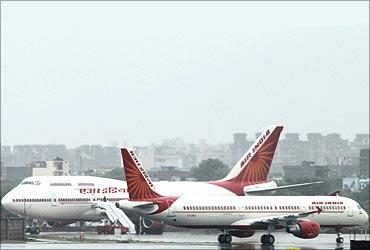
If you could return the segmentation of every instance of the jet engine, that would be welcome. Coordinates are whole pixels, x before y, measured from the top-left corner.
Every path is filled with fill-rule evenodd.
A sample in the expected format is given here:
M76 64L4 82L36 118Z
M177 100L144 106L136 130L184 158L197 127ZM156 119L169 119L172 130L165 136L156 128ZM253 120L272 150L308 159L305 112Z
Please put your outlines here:
M254 235L255 231L251 230L228 230L227 232L232 236L234 236L240 238L245 238L250 237Z
M148 228L146 229L150 229L152 227L153 223L153 221L149 219L145 218L142 218L142 223L143 227Z
M292 233L295 236L299 238L306 239L310 239L314 238L318 236L320 232L320 227L319 223L309 220L305 220L307 221L302 221L297 223L297 224L287 226L286 230L288 233Z
M139 234L141 229L141 234L162 234L163 232L163 224L146 218L142 218L140 221L139 217L135 217L137 216L132 217L130 215L130 219L132 220L135 225L136 233ZM140 223L141 221L141 225L140 227Z

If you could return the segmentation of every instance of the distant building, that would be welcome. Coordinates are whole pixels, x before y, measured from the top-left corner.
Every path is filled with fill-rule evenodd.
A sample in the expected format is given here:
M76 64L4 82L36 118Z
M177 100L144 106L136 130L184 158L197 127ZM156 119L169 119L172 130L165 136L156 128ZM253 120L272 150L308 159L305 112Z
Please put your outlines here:
M137 156L140 160L141 164L148 170L154 168L155 162L155 155L154 148L152 147L135 147L135 151L137 155Z
M153 181L181 181L185 180L189 173L189 171L184 171L179 169L174 166L163 166L159 169L147 171Z
M32 170L31 168L27 166L28 167L4 167L5 173L4 179L2 180L7 181L20 180L25 178L31 176L32 172Z
M359 165L340 164L329 164L328 166L331 172L331 177L336 178L355 177L359 176L360 172Z
M293 165L283 166L284 172L284 179L299 179L303 178L316 179L324 179L329 177L330 175L330 169L325 165L315 165L314 162L304 161L299 165Z
M272 164L273 168L272 169L271 174L274 175L278 172L283 172L283 166L296 165L300 164L304 158L304 142L299 139L299 134L295 133L286 133L284 139L280 140L277 146L274 156Z
M52 144L48 145L17 145L13 147L13 153L15 157L14 161L12 161L13 166L26 166L26 164L37 159L38 160L44 160L51 159L57 155L63 158L67 156L67 149L65 145L57 145Z
M0 175L1 173L0 178L1 181L6 180L6 170L4 166L3 161L0 161Z
M252 141L248 141L247 138L247 134L245 133L234 133L233 135L234 139L233 144L232 143L230 147L231 155L231 164L233 165L240 159L253 143Z
M58 157L51 161L32 161L30 165L32 169L32 176L64 176L69 175L70 170L68 161L64 161L64 160Z
M362 177L369 177L369 172L370 164L369 157L370 149L368 148L366 149L362 149L360 150L360 154L359 165L360 171L359 175Z
M369 178L344 178L343 181L343 189L348 191L355 192L359 192L367 188L368 188L370 180Z

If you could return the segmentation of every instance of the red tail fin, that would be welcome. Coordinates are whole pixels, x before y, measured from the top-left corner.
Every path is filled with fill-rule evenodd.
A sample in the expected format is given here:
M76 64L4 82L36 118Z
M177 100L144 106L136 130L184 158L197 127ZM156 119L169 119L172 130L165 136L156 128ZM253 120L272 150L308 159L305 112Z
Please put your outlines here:
M261 135L238 162L227 176L221 180L210 182L211 183L226 188L239 195L244 195L243 188L248 185L259 183L266 182L268 174L275 151L283 126L270 126Z
M258 139L252 146L248 151L247 155L238 162L238 164L242 170L240 171L238 175L231 179L234 181L239 182L245 185L249 183L256 183L266 181L271 164L275 151L279 138L281 132L283 128L282 126L278 126L274 129L267 129Z
M121 152L127 185L130 200L145 200L157 198L162 197L162 196L158 194L155 190L152 182L149 176L146 171L142 166L139 161L132 149L122 148Z

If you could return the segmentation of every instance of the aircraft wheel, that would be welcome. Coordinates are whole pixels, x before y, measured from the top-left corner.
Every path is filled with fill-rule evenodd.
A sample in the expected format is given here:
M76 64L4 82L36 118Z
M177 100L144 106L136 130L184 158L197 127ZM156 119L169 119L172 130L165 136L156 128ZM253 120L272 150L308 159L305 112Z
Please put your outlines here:
M270 234L269 236L268 234L268 239L267 237L268 243L269 245L273 245L275 241L275 240L274 236Z
M225 242L226 244L230 244L232 240L232 238L230 234L225 234Z
M342 237L337 237L336 240L337 243L343 243L344 242L344 238Z
M267 245L267 241L268 243L267 238L268 236L265 234L264 233L261 237L261 242L263 245Z
M273 235L269 235L265 234L261 236L261 243L264 245L273 245L275 241L275 239Z
M218 241L220 244L224 244L226 239L225 234L220 234L218 237Z

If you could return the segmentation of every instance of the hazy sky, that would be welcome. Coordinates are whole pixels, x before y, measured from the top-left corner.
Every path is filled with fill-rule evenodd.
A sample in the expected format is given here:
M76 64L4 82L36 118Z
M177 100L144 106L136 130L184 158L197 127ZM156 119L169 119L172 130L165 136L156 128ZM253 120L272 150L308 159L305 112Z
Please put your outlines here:
M343 138L352 140L356 133L368 133L369 127L369 2L117 2L1 2L1 145L59 143L71 147L82 144L112 144L147 145L153 142L160 143L163 138L182 137L185 141L197 143L201 137L210 143L231 142L233 132L246 132L250 138L270 124L279 123L285 126L284 132L299 132L304 140L306 132L341 133Z

